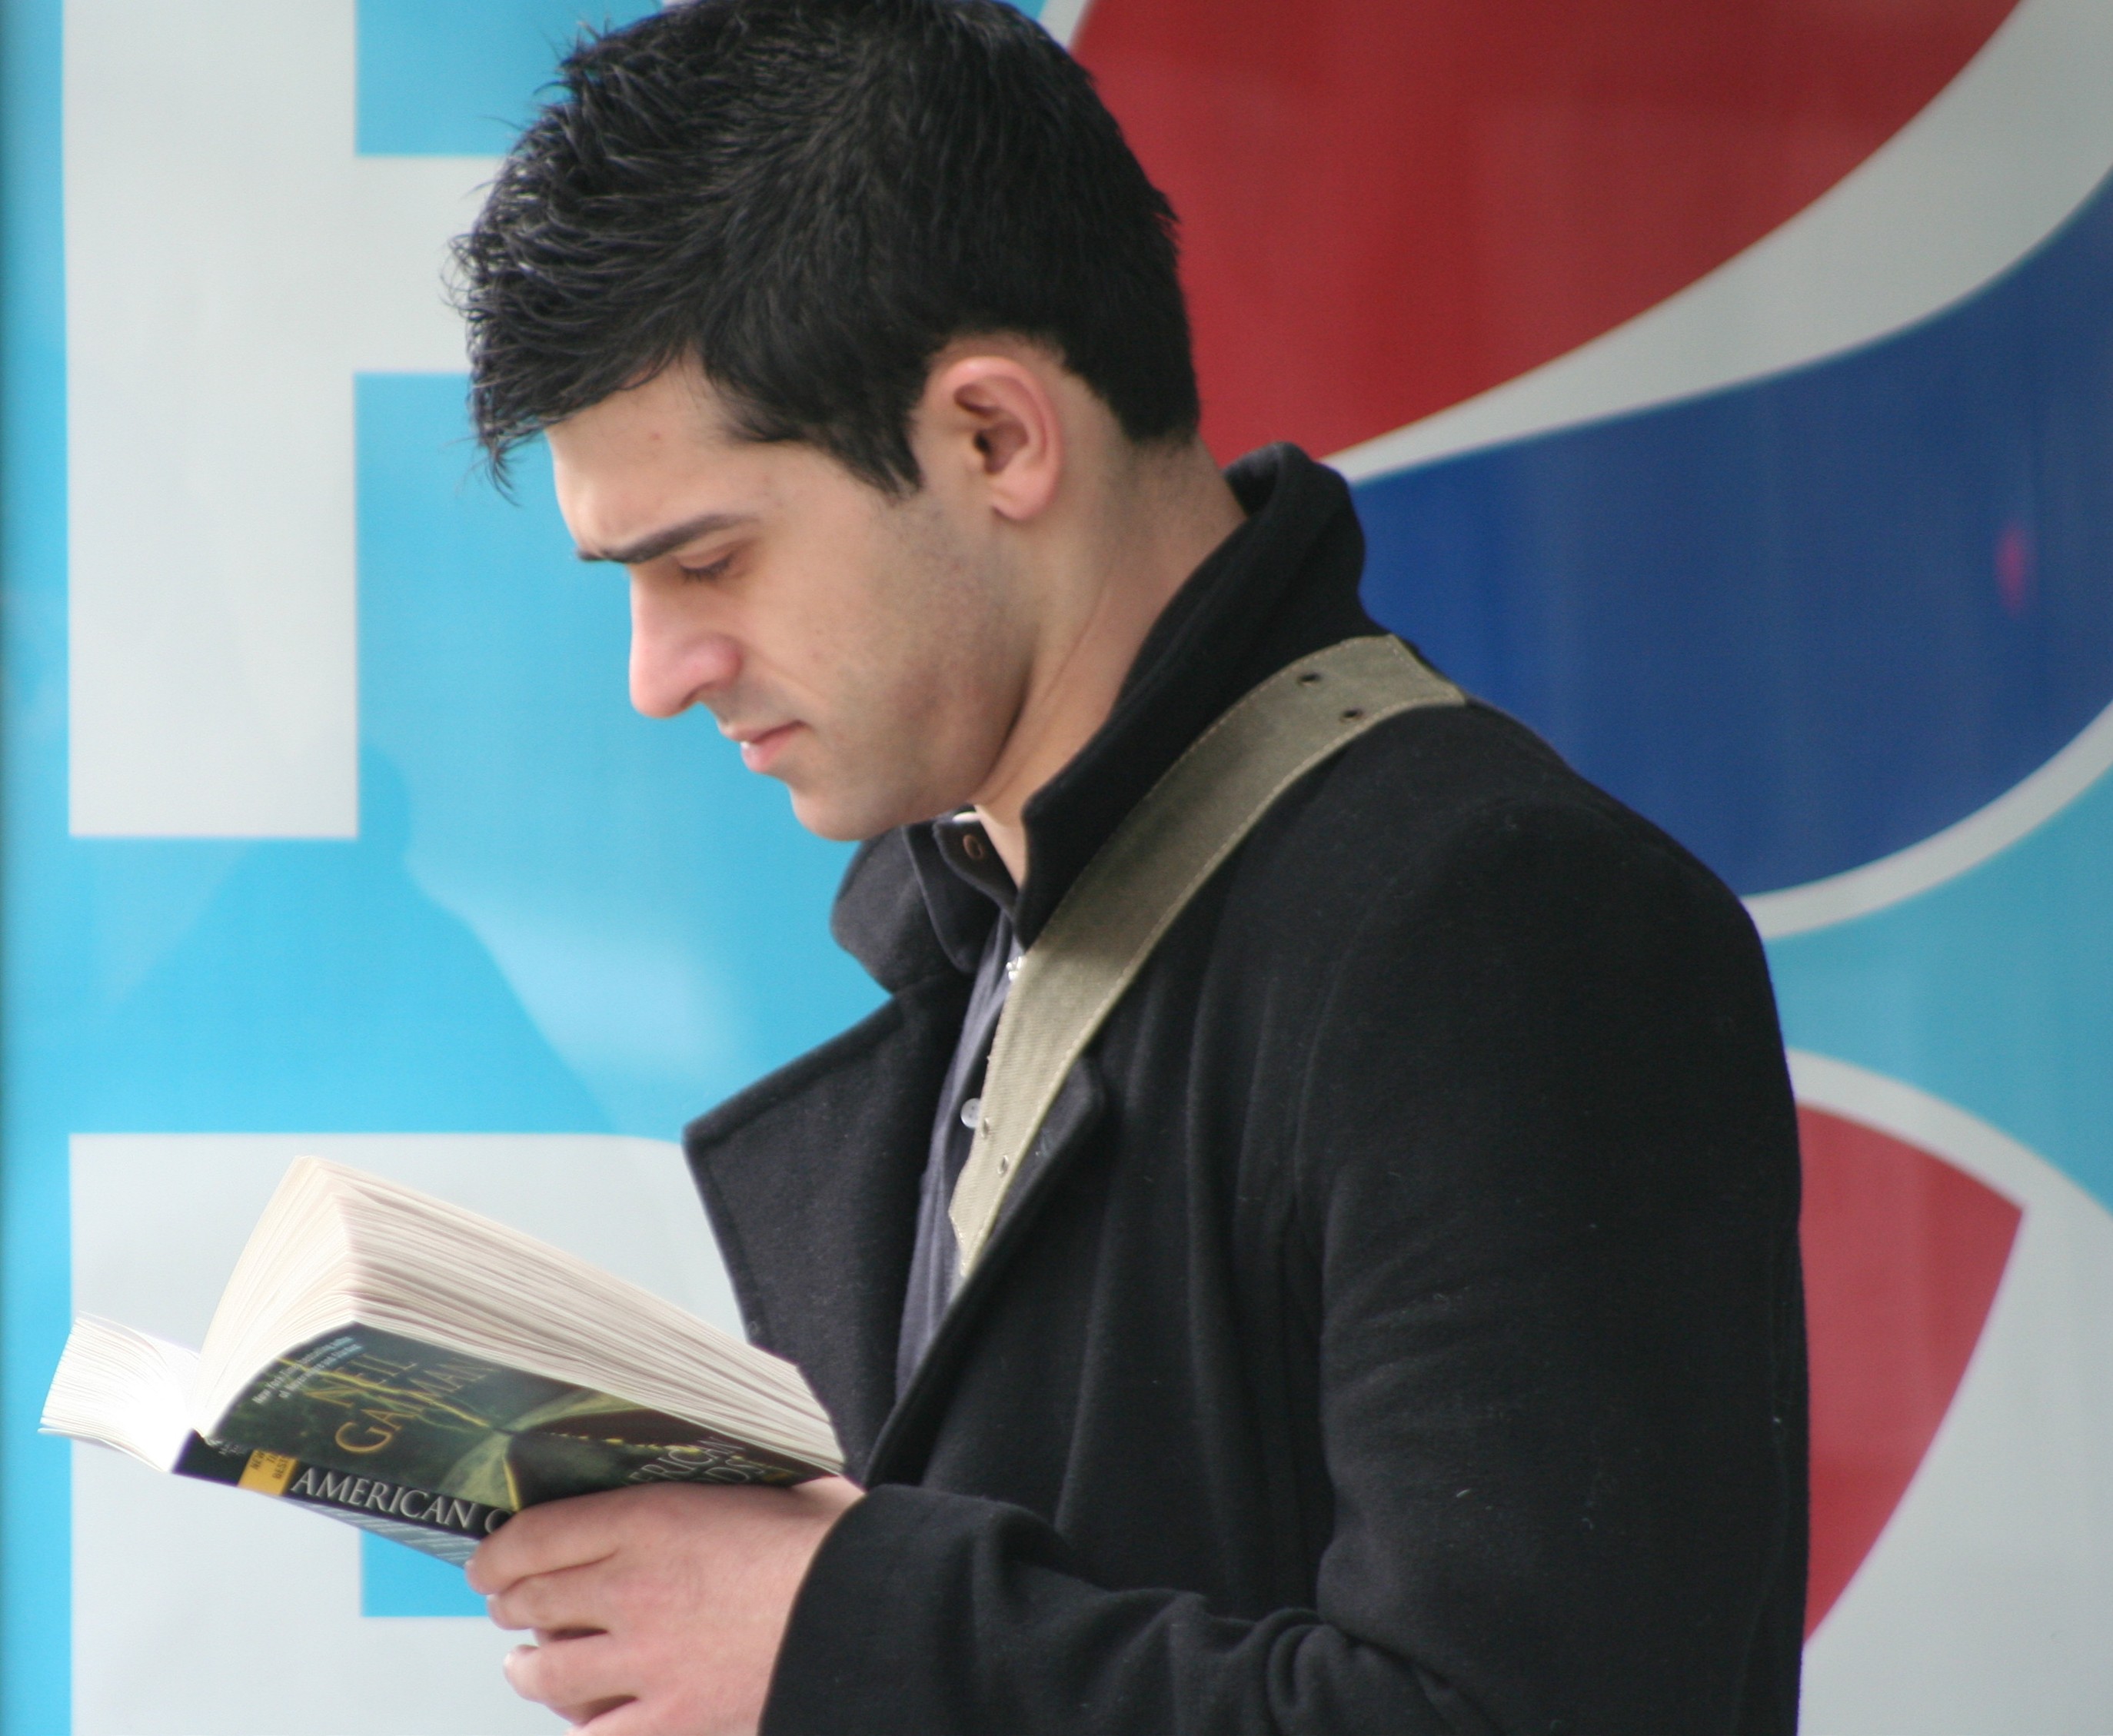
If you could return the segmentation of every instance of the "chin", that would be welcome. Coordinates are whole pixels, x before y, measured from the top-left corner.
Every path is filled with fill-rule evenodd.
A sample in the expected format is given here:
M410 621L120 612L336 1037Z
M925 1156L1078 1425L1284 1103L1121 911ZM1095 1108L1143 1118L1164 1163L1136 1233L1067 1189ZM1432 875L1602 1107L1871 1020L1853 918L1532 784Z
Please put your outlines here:
M877 814L866 804L833 800L812 792L793 789L789 791L794 817L804 828L820 838L837 842L859 842L879 835L902 822L891 814Z
M860 843L899 827L955 810L965 804L966 798L950 802L934 799L927 792L910 792L900 790L825 791L787 784L795 818L809 832L833 841Z

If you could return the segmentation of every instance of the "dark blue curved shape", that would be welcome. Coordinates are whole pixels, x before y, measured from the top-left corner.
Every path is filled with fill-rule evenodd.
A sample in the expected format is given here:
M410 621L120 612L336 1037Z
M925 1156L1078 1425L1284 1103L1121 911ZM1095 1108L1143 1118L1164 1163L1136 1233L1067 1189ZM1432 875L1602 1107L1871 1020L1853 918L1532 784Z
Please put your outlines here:
M1683 840L1744 894L1798 884L1860 864L1920 840L1979 808L2041 765L2113 699L2113 185L2106 184L2043 246L1969 300L1863 350L1722 393L1372 481L1357 491L1371 546L1365 596L1372 612L1461 681L1542 731L1581 770Z

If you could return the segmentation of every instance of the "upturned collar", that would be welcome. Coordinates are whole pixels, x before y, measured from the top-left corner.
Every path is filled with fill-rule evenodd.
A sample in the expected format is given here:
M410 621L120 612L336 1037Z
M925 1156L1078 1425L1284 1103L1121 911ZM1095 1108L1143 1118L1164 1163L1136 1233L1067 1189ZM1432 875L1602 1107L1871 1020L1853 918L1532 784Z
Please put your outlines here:
M1346 483L1294 446L1279 444L1248 455L1227 469L1226 478L1249 516L1203 562L1162 612L1142 646L1107 719L1078 754L1029 800L1024 812L1031 868L1015 904L1014 924L1022 945L1030 945L1078 874L1132 808L1196 737L1239 696L1294 659L1349 636L1379 631L1358 600L1365 546ZM928 822L885 833L861 847L847 871L832 917L832 933L884 987L895 991L942 969L970 970L996 907L939 862Z

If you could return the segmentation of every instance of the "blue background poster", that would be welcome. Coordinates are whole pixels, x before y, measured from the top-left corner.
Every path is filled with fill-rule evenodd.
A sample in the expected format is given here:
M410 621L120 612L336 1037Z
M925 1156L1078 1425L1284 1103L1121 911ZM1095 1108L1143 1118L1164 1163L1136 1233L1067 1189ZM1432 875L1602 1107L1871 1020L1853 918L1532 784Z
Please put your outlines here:
M571 6L239 7L147 22L130 8L66 7L63 87L56 7L11 9L8 280L7 1153L7 1729L545 1729L548 1715L513 1702L495 1669L504 1645L458 1572L383 1542L198 1502L128 1465L34 1435L41 1392L72 1309L91 1307L195 1343L240 1233L295 1150L340 1155L534 1227L737 1325L670 1141L685 1118L864 1013L878 991L826 935L826 909L847 853L799 830L778 788L751 777L701 714L657 727L631 713L623 692L628 613L622 578L573 561L539 448L524 454L513 501L480 475L467 436L459 340L440 296L441 249L582 14ZM162 636L152 707L98 686L94 668L173 585L194 620ZM285 686L231 726L294 741L274 763L218 759L211 726L169 757L154 745L240 687ZM285 253L311 247L341 271L332 226L362 224L349 249L372 248L401 280L358 288L398 304L363 315ZM182 232L155 232L153 213L98 214L154 168L137 103L203 160L164 166ZM343 121L335 138L283 137L238 115L213 139L189 75L233 67L278 88L223 93L284 127ZM124 350L139 306L99 303L91 277L130 278L142 252L166 262L150 296L173 302L151 353ZM357 600L311 631L284 612L335 560ZM244 615L266 635L231 672L210 637L240 638ZM157 523L136 505L143 459L168 484ZM212 306L250 294L295 302L252 317ZM248 563L256 589L231 595L223 567ZM219 1606L268 1608L269 1617L200 1618Z
M1817 1731L2101 1731L2113 1680L2113 16L2089 0L1757 4L1702 25L1673 0L1569 9L1549 0L1051 0L1042 21L1083 58L1182 214L1211 438L1221 457L1278 435L1332 457L1358 485L1373 612L1700 853L1745 895L1770 945L1806 1136L1815 1368L1815 1558L1807 1727ZM244 1229L294 1150L340 1155L545 1233L731 1324L724 1285L669 1141L683 1118L856 1017L876 996L824 926L844 851L808 837L699 718L650 725L626 709L622 583L573 563L535 452L510 502L477 474L440 261L559 48L589 11L568 0L231 0L145 11L112 0L21 0L0 9L0 608L5 672L0 1169L0 1729L11 1733L550 1729L497 1680L497 1636L451 1569L34 1435L43 1385L75 1306L194 1341Z

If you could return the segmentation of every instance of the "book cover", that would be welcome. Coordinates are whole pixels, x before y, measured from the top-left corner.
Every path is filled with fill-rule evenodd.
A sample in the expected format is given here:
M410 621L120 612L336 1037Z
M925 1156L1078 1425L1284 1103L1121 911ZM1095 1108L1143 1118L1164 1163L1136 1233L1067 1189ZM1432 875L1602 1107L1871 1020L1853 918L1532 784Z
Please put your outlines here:
M826 1474L825 1468L758 1450L696 1424L604 1394L361 1324L332 1333L284 1356L262 1370L212 1430L218 1447L262 1451L395 1488L425 1492L509 1511L564 1497L652 1481L787 1484Z
M509 1509L309 1464L281 1454L221 1447L193 1434L172 1468L177 1474L249 1490L321 1512L455 1565L465 1565L481 1542L511 1516Z

